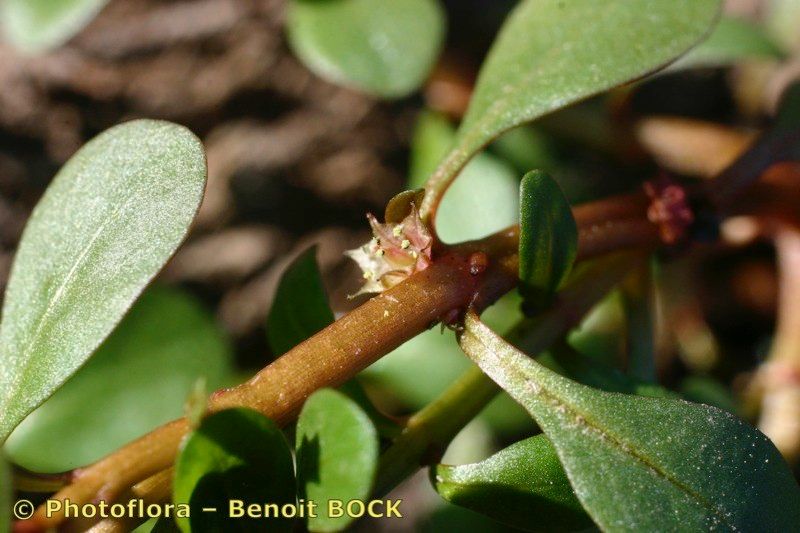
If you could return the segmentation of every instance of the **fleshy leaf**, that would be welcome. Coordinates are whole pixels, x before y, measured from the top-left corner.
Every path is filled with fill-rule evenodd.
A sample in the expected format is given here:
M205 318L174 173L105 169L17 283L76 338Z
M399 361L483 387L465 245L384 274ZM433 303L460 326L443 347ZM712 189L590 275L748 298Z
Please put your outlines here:
M432 182L447 182L482 148L502 133L524 123L621 84L634 80L665 66L695 45L710 31L718 15L720 0L605 0L600 7L595 0L526 0L519 3L508 17L481 70L470 105L458 132L457 141L432 178ZM422 211L427 215L427 205Z
M205 157L200 141L185 128L165 121L137 120L111 128L85 145L58 173L30 217L18 248L5 296L0 334L0 443L23 418L46 399L78 369L105 338L182 241L203 197L206 176Z
M177 522L182 531L195 533L224 531L233 526L237 529L248 531L291 531L293 521L286 517L254 518L228 518L229 502L233 500L243 500L245 510L249 504L275 504L279 506L295 503L296 491L292 455L283 433L273 422L257 412L249 409L237 408L218 412L204 419L200 426L185 439L176 461L173 488L173 498L176 503L191 505L191 518L178 517ZM202 508L214 508L217 512L204 512Z
M42 51L62 44L83 28L107 4L109 0L4 0L0 5L0 18L2 19L4 34L12 43L24 50L34 52Z
M523 177L520 188L520 214L519 261L520 291L528 306L537 308L557 290L569 274L577 254L578 231L570 206L557 183L545 173L538 171L532 171Z
M323 78L387 98L397 98L405 96L417 89L425 80L437 57L445 34L445 15L437 0L394 0L387 2L380 0L292 0L289 4L287 27L289 42L294 51L307 67Z
M372 488L378 461L378 438L376 430L369 417L357 404L342 393L329 389L322 389L313 394L306 402L298 420L296 436L297 471L299 491L299 497L326 507L329 500L368 500ZM316 517L308 517L307 524L309 530L323 532L344 530L353 520L352 516L332 517L321 511Z
M335 321L329 305L316 260L316 247L311 247L303 253L288 266L279 284L272 307L269 313L266 326L269 345L275 355L283 354Z
M439 465L432 469L431 475L435 489L445 500L488 516L507 525L527 531L576 531L590 527L592 523L574 493L553 446L543 434L513 444L480 463L455 466Z
M158 426L182 415L185 400L196 380L203 375L210 390L229 385L232 380L232 348L224 333L205 309L192 297L176 289L154 287L145 292L113 333L98 350L95 356L14 431L6 443L6 452L15 463L36 472L62 472L90 463Z
M793 530L800 526L800 488L774 445L760 432L728 413L713 407L676 400L631 396L595 390L562 377L547 369L510 345L487 327L473 314L468 314L460 342L463 349L477 365L529 411L553 443L578 498L601 529L616 531L706 530L710 529L776 531Z

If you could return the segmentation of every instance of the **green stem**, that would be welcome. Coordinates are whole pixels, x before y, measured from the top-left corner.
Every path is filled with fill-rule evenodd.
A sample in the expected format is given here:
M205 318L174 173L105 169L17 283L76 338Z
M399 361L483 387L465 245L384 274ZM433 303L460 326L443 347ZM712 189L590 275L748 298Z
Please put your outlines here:
M374 492L381 497L431 459L437 460L446 445L502 390L478 368L473 366L436 399L410 418L404 431L386 451L381 458ZM558 300L552 308L534 320L524 320L508 336L530 354L539 354L558 340L580 321L584 315L630 271L643 263L643 254L621 253L595 261L575 274L571 283L560 294Z

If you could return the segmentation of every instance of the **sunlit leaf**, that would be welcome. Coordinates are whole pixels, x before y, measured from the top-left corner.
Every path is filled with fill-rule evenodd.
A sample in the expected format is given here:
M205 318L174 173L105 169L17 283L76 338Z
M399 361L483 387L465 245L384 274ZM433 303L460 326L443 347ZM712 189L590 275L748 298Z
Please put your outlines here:
M286 270L279 284L267 321L267 336L270 347L275 355L281 355L330 324L334 321L334 315L330 308L316 261L316 247L312 247L301 254Z
M438 55L444 36L446 23L444 13L437 0L393 0L389 2L378 0L292 0L289 4L287 27L289 43L306 66L323 78L387 98L402 97L416 90L425 80Z
M590 527L592 523L574 493L553 446L543 434L513 444L480 463L455 466L439 465L432 469L431 475L435 489L446 500L493 518L498 521L526 531L575 531Z
M529 307L537 309L553 295L569 274L577 254L578 234L577 227L570 206L557 183L545 173L540 171L531 171L523 177L520 188L520 212L519 263L520 291Z
M196 380L203 375L210 391L228 385L232 379L230 343L208 312L193 298L175 289L156 287L145 292L114 332L103 344L92 359L14 431L6 444L6 451L17 464L37 472L55 472L66 471L93 462L127 442L168 421L181 416L185 400Z
M703 38L711 29L719 10L719 0L605 0L600 7L595 0L527 0L520 2L508 17L481 70L469 108L462 123L453 149L438 168L434 179L442 183L457 173L472 156L504 131L585 98L652 72L674 60Z
M726 412L712 407L677 400L638 397L600 391L578 384L550 371L504 341L473 315L467 316L461 347L481 368L529 411L552 442L578 497L586 510L602 529L615 531L698 530L789 531L800 527L800 488L774 445L760 432Z
M177 518L178 526L185 532L213 532L224 531L231 527L246 531L291 531L292 520L285 517L255 518L242 517L229 519L229 505L232 500L242 500L245 510L249 504L258 504L261 509L268 503L279 506L296 503L296 491L292 455L285 437L276 425L258 412L242 408L221 411L209 416L186 438L176 461L173 488L173 498L176 503L189 503L191 507L191 518ZM215 509L215 512L204 512L203 508Z
M298 419L296 435L297 471L300 498L326 506L329 500L368 500L373 484L378 462L378 438L376 430L367 414L353 401L339 392L329 389L322 389L313 394L306 402ZM312 531L341 531L354 519L346 515L340 517L330 516L325 512L319 512L316 517L307 518L307 526Z
M0 5L0 17L5 35L13 44L27 51L40 51L61 45L83 28L108 2L108 0L4 0Z
M202 199L206 176L205 157L199 140L185 128L167 122L140 120L114 127L86 144L59 172L36 207L23 233L6 291L0 333L0 443L24 417L47 398L80 367L117 324L133 302L182 241Z

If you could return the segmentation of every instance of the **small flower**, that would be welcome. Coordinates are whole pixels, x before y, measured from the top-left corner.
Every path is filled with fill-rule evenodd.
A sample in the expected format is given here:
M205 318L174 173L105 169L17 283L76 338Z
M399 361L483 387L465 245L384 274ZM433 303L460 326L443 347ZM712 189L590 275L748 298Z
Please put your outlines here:
M663 241L668 244L674 244L680 240L694 221L694 215L691 209L685 189L667 178L662 178L644 183L645 191L651 201L647 214L649 220L659 226L660 234Z
M363 293L379 293L399 283L412 274L425 269L430 265L432 240L430 233L419 217L416 207L412 204L411 211L400 224L379 223L371 213L367 215L374 237L366 244L356 249L347 251L346 254L356 262L362 270L365 284L353 297Z

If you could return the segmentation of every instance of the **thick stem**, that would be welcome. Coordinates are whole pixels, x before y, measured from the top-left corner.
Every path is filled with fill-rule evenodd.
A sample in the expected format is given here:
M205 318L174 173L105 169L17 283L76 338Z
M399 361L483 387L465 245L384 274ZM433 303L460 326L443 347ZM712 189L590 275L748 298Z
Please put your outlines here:
M500 388L477 367L473 366L435 400L410 418L403 432L382 456L377 478L375 492L378 496L382 496L420 467L430 455L442 452L444 447L500 392ZM554 306L530 324L521 325L510 333L511 342L524 347L527 353L535 355L545 350L579 322L594 304L598 301L634 267L642 262L639 255L623 254L600 260L579 274L576 278L561 294Z
M473 304L487 306L516 285L516 268L517 229L511 228L485 239L444 249L429 268L412 276L397 286L372 299L279 358L246 383L232 389L217 392L208 402L211 411L237 406L255 408L282 425L291 421L309 395L319 388L340 385L379 358L432 325L446 312ZM167 468L172 464L182 437L188 430L188 424L182 419L170 423L122 448L95 464L75 472L72 484L54 495L57 500L68 498L79 505L100 498L110 502L137 482ZM579 253L582 258L597 256L613 250L655 245L658 241L658 230L646 218L646 201L642 193L603 200L576 208L574 213L579 226ZM42 529L60 524L64 519L63 513L46 517L41 507L32 520L17 525L21 529ZM487 255L490 268L479 274L470 274L470 255L479 251Z

